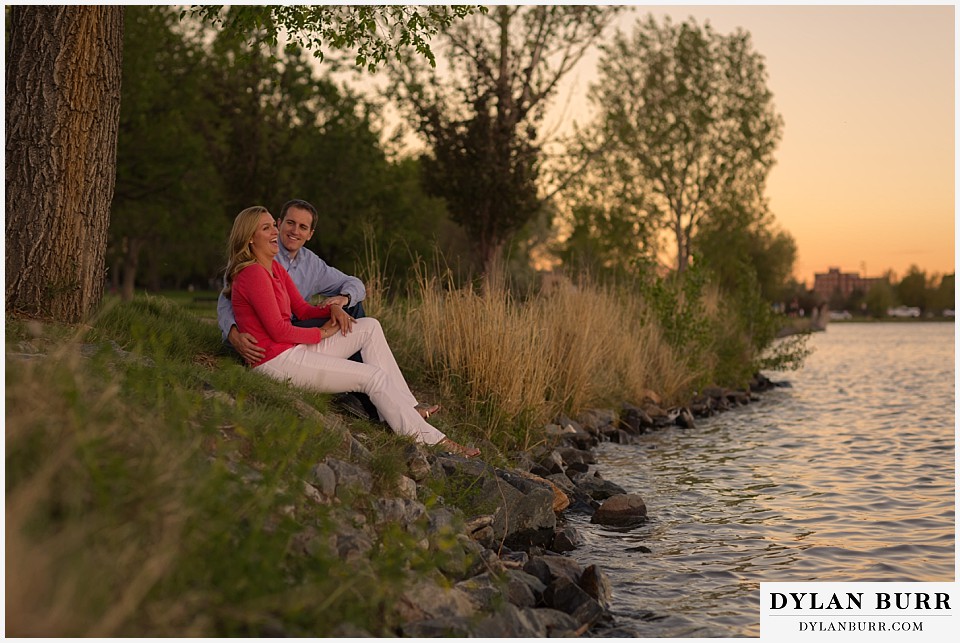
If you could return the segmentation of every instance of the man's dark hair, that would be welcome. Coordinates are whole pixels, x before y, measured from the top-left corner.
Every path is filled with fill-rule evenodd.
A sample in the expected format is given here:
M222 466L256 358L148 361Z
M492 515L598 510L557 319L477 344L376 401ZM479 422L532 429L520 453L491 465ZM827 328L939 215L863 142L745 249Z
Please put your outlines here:
M284 204L281 209L279 217L280 223L284 220L289 209L294 207L305 210L311 213L312 217L312 222L311 231L316 228L318 221L318 214L316 209L313 205L306 201L301 199L292 199Z

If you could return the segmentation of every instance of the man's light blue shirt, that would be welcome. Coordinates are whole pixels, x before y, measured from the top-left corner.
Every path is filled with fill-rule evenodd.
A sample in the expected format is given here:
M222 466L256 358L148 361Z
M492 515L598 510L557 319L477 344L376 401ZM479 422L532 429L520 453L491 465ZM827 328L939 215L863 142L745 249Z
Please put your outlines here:
M350 297L350 307L365 299L365 288L361 280L330 266L315 253L305 247L301 247L295 258L291 259L287 250L281 245L276 258L289 274L296 287L304 298L309 301L314 295L333 296L342 294ZM218 299L218 323L225 341L231 328L236 323L231 302L221 293Z

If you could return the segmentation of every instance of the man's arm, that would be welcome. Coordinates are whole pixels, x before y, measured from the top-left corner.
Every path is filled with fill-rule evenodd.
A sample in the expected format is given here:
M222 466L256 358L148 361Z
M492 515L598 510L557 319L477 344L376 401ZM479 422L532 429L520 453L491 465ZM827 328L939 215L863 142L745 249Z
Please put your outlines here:
M218 326L221 328L222 340L226 341L231 330L236 324L232 303L221 291L218 299L217 310L217 314Z
M296 284L306 299L315 294L320 294L328 297L343 294L350 298L349 306L353 306L364 299L366 292L362 281L358 278L347 274L329 265L314 253L311 258L315 264L310 271L311 277L311 284ZM305 288L309 293L303 292Z

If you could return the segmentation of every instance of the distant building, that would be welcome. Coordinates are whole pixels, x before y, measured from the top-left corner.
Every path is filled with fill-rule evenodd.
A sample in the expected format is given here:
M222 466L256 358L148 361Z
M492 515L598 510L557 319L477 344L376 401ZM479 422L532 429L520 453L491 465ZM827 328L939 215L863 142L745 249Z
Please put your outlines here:
M815 273L815 278L813 290L817 298L822 301L829 301L835 292L839 291L844 298L848 298L854 291L858 290L865 293L876 283L884 281L882 277L869 278L860 276L858 272L842 273L839 268L831 267L827 273Z

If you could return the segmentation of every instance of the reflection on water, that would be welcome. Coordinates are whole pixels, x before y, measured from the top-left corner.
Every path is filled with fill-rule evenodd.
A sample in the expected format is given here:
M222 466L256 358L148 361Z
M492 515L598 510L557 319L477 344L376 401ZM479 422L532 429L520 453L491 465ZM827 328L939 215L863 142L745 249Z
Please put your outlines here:
M794 386L765 393L761 402L699 422L696 430L669 429L644 436L638 445L602 445L596 454L602 475L645 498L650 522L629 532L608 530L576 517L572 519L587 542L575 555L581 562L601 564L612 580L616 621L647 637L759 636L759 582L764 581L954 581L954 324L913 323L909 324L837 324L811 339L815 351L800 372L773 375L790 381Z

